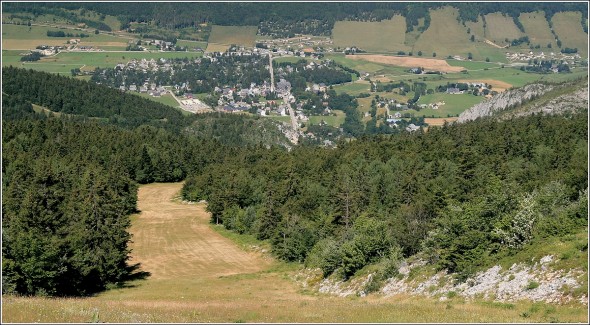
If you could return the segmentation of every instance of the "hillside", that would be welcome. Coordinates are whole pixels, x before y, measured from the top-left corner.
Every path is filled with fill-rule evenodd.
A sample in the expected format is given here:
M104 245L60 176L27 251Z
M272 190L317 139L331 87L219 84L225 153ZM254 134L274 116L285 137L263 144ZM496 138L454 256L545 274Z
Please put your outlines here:
M501 93L487 100L472 107L460 114L458 121L460 123L473 120L484 117L493 116L503 119L507 119L514 117L525 116L538 113L551 114L561 114L578 112L588 106L588 82L582 79L581 82L570 82L562 84L530 84L523 87L509 90Z

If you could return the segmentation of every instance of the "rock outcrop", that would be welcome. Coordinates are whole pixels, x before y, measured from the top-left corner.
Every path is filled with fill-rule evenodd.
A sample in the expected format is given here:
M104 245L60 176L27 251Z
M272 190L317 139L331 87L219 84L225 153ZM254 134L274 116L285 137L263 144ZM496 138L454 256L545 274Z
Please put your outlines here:
M509 90L498 94L489 99L482 102L470 108L459 115L458 123L461 123L477 119L481 117L490 116L497 112L502 111L515 106L520 105L524 102L543 95L548 92L554 89L554 87L550 85L538 84L530 84L521 88Z

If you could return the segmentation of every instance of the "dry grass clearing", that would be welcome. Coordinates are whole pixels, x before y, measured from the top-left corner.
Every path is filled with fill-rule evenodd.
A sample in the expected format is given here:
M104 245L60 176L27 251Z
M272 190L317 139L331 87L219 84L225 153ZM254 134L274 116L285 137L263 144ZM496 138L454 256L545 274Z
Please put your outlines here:
M581 12L561 12L555 14L552 18L553 27L556 34L562 42L562 48L568 47L571 48L578 48L580 55L585 56L588 52L588 34L583 31L581 23Z
M425 118L424 121L430 126L440 126L444 125L445 122L449 122L450 123L455 121L459 118L457 117L449 117L445 118Z
M255 45L255 41L257 30L257 26L225 26L213 25L209 38L209 42L217 44L230 45L234 44L253 47Z
M501 45L505 45L505 39L508 38L509 40L516 39L520 38L523 34L514 23L513 19L511 17L502 15L501 13L494 13L485 15L486 26L485 37L491 40L495 43Z
M408 51L409 47L404 44L405 40L406 21L404 17L400 15L395 15L389 20L384 20L380 22L340 21L336 22L332 33L335 46L345 47L356 46L368 51L374 51L381 52L386 51L390 52L397 51Z
M230 45L219 44L213 43L208 43L206 50L206 52L224 52L228 50L230 46Z
M492 79L472 79L466 80L468 79L457 80L459 81L457 82L473 83L485 83L491 85L493 90L500 92L504 91L512 87L513 87L513 85L509 83L503 81Z
M152 272L146 280L137 280L127 284L125 288L113 289L92 297L84 298L51 298L2 296L2 322L82 323L96 321L114 323L194 323L267 322L271 323L294 322L308 323L321 322L401 322L465 322L469 323L492 322L547 322L553 318L566 322L584 322L588 319L585 309L580 307L539 305L532 313L532 303L522 302L508 309L490 303L468 302L454 298L445 302L430 298L411 297L403 295L388 298L377 295L344 298L324 295L304 290L291 279L298 266L280 263L256 253L241 250L235 244L212 229L204 204L187 204L173 199L181 189L182 183L169 184L153 184L140 187L138 205L141 213L132 217L133 250L131 262L140 262L142 271ZM526 319L521 315L526 312L530 314Z
M432 70L444 72L459 72L463 70L463 67L449 65L445 60L410 57L403 57L380 55L348 55L345 57L355 60L363 60L378 63L411 68L416 67L422 67L428 70Z
M544 12L540 11L528 13L521 13L519 19L524 27L526 33L529 37L531 44L537 45L537 44L544 48L549 44L552 44L552 48L556 46L555 38L551 32L549 25L545 17Z
M424 56L431 57L433 52L436 52L438 57L445 57L449 55L461 54L467 52L474 52L471 48L473 45L469 40L469 36L467 33L466 28L457 21L458 13L457 9L449 6L439 9L430 11L431 21L429 28L420 35L413 47L413 52L415 56L418 51L422 51Z

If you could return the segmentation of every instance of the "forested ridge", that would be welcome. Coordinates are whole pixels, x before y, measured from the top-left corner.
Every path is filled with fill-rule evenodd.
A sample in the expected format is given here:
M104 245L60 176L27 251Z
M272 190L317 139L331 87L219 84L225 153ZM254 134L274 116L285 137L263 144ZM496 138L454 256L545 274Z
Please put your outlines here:
M586 3L540 2L534 3L460 2L380 2L352 2L348 3L330 2L283 3L279 2L259 3L230 2L220 3L168 3L160 2L138 3L111 3L89 2L65 3L12 3L2 4L5 13L27 12L38 14L50 13L65 16L76 21L75 16L60 13L60 9L75 10L82 8L118 17L124 29L128 27L130 22L147 22L152 21L158 26L172 29L176 28L193 27L205 22L220 25L233 25L238 26L259 25L263 27L260 31L265 34L276 34L285 36L297 28L303 34L329 35L336 20L355 20L378 21L391 18L395 14L400 14L407 18L407 30L412 30L418 23L418 19L423 18L429 20L428 10L449 5L459 9L459 19L463 22L477 20L479 16L495 12L499 12L512 17L517 21L520 13L538 11L544 11L549 20L555 12L570 11L581 11L583 18L587 18L587 7ZM100 29L109 28L101 23ZM286 29L291 30L285 34Z
M165 106L115 91L99 99L110 109L94 112L81 97L99 96L105 87L64 77L53 77L44 73L6 67L3 72L2 121L2 161L3 293L48 295L84 295L122 284L134 274L135 266L128 265L129 215L136 210L137 184L186 180L182 195L187 200L207 200L213 221L239 233L248 233L271 243L273 253L279 258L321 268L326 276L336 272L347 278L368 264L380 264L382 278L395 274L397 260L420 252L433 264L464 278L504 254L511 254L531 240L574 232L587 227L587 111L567 116L533 116L501 122L490 119L422 131L385 136L362 137L349 143L340 142L335 150L303 145L289 150L257 141L250 128L257 128L257 120L233 115L214 114L185 117ZM57 111L67 103L71 103L70 115L59 116L34 113L32 103ZM117 115L126 113L125 119L135 123L121 123ZM39 91L52 99L43 103ZM178 126L169 122L178 118ZM168 122L153 122L165 118Z
M223 164L209 165L198 174L187 178L182 197L191 200L207 200L213 221L239 233L248 233L271 242L273 254L284 260L305 262L308 267L321 267L326 277L336 271L346 279L368 264L377 263L382 266L382 277L391 276L398 259L421 252L433 264L465 278L504 255L514 253L533 238L543 238L583 230L587 225L587 112L565 117L539 115L502 122L486 119L466 124L432 128L427 133L403 134L390 137L368 137L328 150L310 147L299 147L288 153L274 150L246 151L227 157Z

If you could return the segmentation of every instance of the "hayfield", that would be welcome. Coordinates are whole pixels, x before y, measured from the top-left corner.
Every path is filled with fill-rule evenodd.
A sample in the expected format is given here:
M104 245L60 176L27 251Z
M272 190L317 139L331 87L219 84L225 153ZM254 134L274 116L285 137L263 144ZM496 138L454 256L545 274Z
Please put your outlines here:
M230 45L221 44L213 43L209 42L205 51L210 53L215 52L224 52L228 50L230 46Z
M409 47L404 44L405 38L406 23L404 17L400 15L395 15L389 20L384 20L380 22L340 21L336 21L332 33L335 45L343 48L347 47L356 46L368 51L379 52L408 51Z
M421 97L417 104L428 104L440 102L446 103L438 108L440 109L425 108L418 111L413 110L403 111L413 113L417 116L436 117L446 117L449 115L454 116L464 111L472 106L481 102L484 98L481 96L476 96L469 94L456 94L436 93L422 96Z
M486 26L485 31L485 37L488 39L501 46L505 46L505 39L508 38L509 40L516 39L520 38L523 34L517 27L511 17L502 15L501 13L493 13L485 15Z
M457 22L458 13L457 9L448 6L440 9L430 11L431 21L429 28L421 34L413 46L413 53L415 57L418 51L422 51L424 56L431 56L433 52L436 52L438 57L445 57L449 55L453 55L467 53L473 45L469 40L469 36L466 31L466 28Z
M559 39L562 43L562 48L568 47L571 48L578 48L580 55L587 56L588 52L588 34L583 31L581 23L581 13L577 12L561 12L555 14L552 18L553 28Z
M418 67L422 67L428 70L432 70L444 72L460 72L464 68L450 65L445 61L446 60L414 57L403 57L380 55L348 55L345 57L355 60L363 60L382 64L399 66L411 68Z
M346 115L343 111L339 110L332 110L335 115L325 116L310 116L309 124L319 124L322 120L329 125L336 127L338 127L343 123L346 116Z
M224 45L229 45L233 44L247 46L252 47L255 45L255 41L257 30L257 26L225 26L213 25L209 39L209 43L219 44Z
M141 263L140 270L152 273L145 279L132 281L123 286L86 298L55 298L2 296L2 322L49 322L54 323L111 322L124 323L165 322L169 323L200 322L385 322L547 322L552 319L568 322L586 322L587 316L585 308L536 304L536 311L526 318L520 315L531 310L532 304L527 302L516 303L507 310L488 302L466 302L458 298L452 298L445 302L434 299L402 295L391 297L376 296L344 298L315 293L301 287L292 279L300 266L281 263L259 252L261 247L268 247L249 236L241 236L229 233L220 226L211 225L203 204L189 204L175 199L181 187L181 183L144 185L139 188L138 205L141 213L132 217L132 263Z
M519 19L524 27L526 33L529 37L531 44L539 45L543 48L547 48L547 44L551 44L552 48L556 48L555 38L551 32L549 25L545 17L544 12L540 11L529 13L521 13Z

